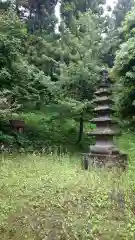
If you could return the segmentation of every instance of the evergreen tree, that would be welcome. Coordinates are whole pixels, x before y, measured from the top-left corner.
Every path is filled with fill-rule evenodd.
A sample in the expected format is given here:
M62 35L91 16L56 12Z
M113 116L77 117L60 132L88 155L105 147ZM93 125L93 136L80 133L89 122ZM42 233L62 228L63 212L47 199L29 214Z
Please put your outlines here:
M121 25L122 21L124 21L126 15L128 11L130 11L134 3L134 1L132 0L127 0L129 1L125 0L118 0L117 4L115 6L113 11L113 15L115 20L115 27L117 28Z
M63 0L61 6L61 11L62 17L67 26L68 27L72 28L72 26L74 23L75 19L79 17L79 13L84 13L90 10L90 8L93 13L101 15L103 12L102 4L106 3L105 2L104 0L97 0L99 1L91 0L75 0L77 1L69 0Z
M111 68L113 66L116 53L116 52L119 48L120 44L124 41L124 37L122 33L122 32L119 31L120 25L121 27L122 22L125 18L125 17L129 10L130 11L133 5L133 0L125 1L127 0L118 0L118 1L115 6L111 16L109 16L105 19L107 19L106 26L107 24L106 32L106 36L104 39L103 44L101 50L102 54L105 64L109 64L107 65Z
M100 73L102 65L99 49L100 49L101 37L101 33L102 29L100 27L99 17L95 15L90 11L79 15L79 19L76 19L75 24L74 32L62 25L61 28L61 53L60 76L60 85L62 94L61 103L63 105L72 112L72 117L75 117L75 119L80 119L79 137L78 142L82 139L83 125L83 121L86 116L86 110L91 110L90 103L95 89L100 79Z
M54 13L56 4L57 4L58 0L44 0L46 1L40 0L16 0L16 11L19 17L20 17L27 22L28 27L28 31L32 33L36 31L40 31L41 33L44 29L45 30L48 32L50 32L54 30L56 24L56 20L57 21Z
M134 108L135 92L134 87L135 71L134 67L135 57L135 33L134 35L135 30L134 25L135 27L135 8L133 8L127 15L123 24L121 28L121 32L123 33L124 38L124 42L120 46L120 48L116 55L116 57L112 71L112 76L115 78L116 82L116 87L117 91L116 92L118 104L117 103L118 109L118 110L121 114L122 117L133 119L131 118L134 114Z
M39 69L35 66L29 63L23 53L24 52L23 47L23 39L27 40L26 35L27 34L26 27L17 17L14 13L10 12L7 15L3 14L0 17L0 85L3 96L8 97L12 106L15 102L22 104L22 108L28 107L32 108L36 106L36 103L42 100L42 104L48 101L47 97L50 78L45 75L44 72ZM12 21L12 26L11 24Z

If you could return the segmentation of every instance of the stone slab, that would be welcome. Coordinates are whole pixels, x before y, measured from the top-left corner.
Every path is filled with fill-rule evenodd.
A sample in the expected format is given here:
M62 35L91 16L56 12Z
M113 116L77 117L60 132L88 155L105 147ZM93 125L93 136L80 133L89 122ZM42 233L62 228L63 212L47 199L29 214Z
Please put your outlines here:
M105 128L107 129L104 129L100 130L102 129L97 129L88 133L88 135L95 136L101 135L104 136L104 135L113 136L120 135L120 132L119 131L115 131L111 129L109 129Z
M127 161L128 163L127 155L123 153L120 153L115 155L93 154L91 153L87 154L88 153L84 154L83 155L82 161L83 167L86 171L92 167L103 168L103 167L110 168L122 168L124 171L127 167Z

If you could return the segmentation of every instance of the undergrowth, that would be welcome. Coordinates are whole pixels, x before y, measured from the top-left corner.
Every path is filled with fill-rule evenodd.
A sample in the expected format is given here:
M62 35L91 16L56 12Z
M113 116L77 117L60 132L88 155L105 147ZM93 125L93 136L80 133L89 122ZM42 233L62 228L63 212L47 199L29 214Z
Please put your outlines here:
M13 131L9 123L9 118L5 119L6 118L0 119L0 143L3 143L6 149L9 149L9 151L12 151L20 149L24 149L24 151L29 152L36 151L40 152L44 149L46 151L51 147L60 151L67 152L67 151L73 153L80 151L87 151L88 146L93 139L87 136L86 132L91 130L92 126L93 125L85 121L84 128L84 133L80 142L78 144L79 128L79 120L74 117L67 114L66 116L57 109L53 108L49 109L46 106L46 111L43 113L38 111L36 112L21 113L13 115L10 119L17 120L24 120L25 123L24 132L20 134Z
M62 156L52 155L48 155L43 157L32 155L22 155L0 156L0 172L1 176L0 187L0 239L25 240L23 239L34 240L85 240L108 240L112 239L117 240L135 240L135 165L134 161L135 153L135 138L130 135L124 135L120 141L121 149L125 149L129 155L129 166L127 171L123 173L119 173L113 170L111 171L94 169L89 172L81 170L79 157L70 157L67 155Z

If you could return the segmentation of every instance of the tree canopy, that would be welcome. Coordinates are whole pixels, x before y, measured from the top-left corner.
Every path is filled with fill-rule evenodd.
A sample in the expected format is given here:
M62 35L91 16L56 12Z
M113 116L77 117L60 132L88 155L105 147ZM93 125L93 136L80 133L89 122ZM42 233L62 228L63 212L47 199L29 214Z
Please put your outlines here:
M118 97L119 103L119 109L121 112L122 116L131 118L131 116L133 116L134 109L134 105L133 103L135 99L134 80L135 75L134 71L135 51L135 39L134 30L135 30L134 26L135 19L134 21L135 12L135 8L133 8L126 16L125 20L122 25L120 31L121 32L123 33L124 39L123 43L120 45L120 49L117 51L113 69L112 68L112 73L114 77L117 81L116 83L119 87L119 99Z

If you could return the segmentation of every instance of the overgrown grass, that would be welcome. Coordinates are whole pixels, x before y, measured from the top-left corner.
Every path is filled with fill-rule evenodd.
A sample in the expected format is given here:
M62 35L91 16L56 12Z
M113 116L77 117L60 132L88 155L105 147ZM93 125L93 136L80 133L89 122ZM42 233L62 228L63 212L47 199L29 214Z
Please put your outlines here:
M31 155L23 156L9 156L7 157L1 156L0 169L0 174L1 178L0 183L0 239L5 239L22 240L26 239L31 240L93 240L112 240L130 240L135 239L135 165L134 161L135 155L135 138L130 135L124 135L120 141L121 148L129 152L129 167L128 171L122 174L113 171L99 170L83 171L80 166L80 159L75 157L63 156L59 157L56 155L43 157Z

